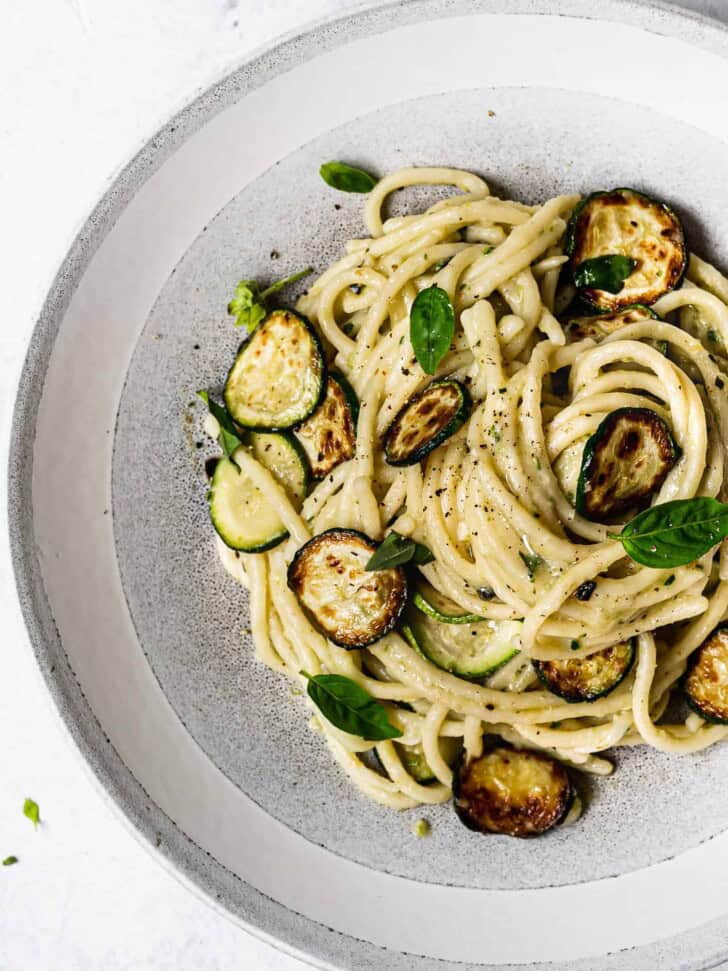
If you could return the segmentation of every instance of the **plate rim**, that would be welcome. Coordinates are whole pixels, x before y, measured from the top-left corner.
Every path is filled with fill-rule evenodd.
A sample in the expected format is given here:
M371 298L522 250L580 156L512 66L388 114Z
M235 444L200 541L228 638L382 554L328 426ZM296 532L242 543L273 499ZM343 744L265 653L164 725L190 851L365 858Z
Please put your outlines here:
M625 23L656 33L679 37L696 46L711 49L728 59L728 25L663 0L603 0L597 15L588 14L576 0L367 0L350 11L314 20L277 37L253 51L178 110L108 180L107 187L80 228L58 268L32 332L17 384L11 420L8 472L8 521L11 558L19 603L33 654L58 723L105 803L126 828L162 866L200 899L259 939L313 966L335 969L354 965L340 963L343 958L355 959L354 949L363 949L360 958L382 949L368 941L359 941L295 913L228 871L230 879L250 890L252 904L245 915L225 904L217 870L225 866L215 860L212 874L206 851L187 836L149 797L108 740L68 662L47 600L35 545L31 487L36 418L48 363L70 299L99 246L135 193L188 137L233 103L290 68L353 39L386 31L395 12L400 25L468 14L533 14ZM728 911L724 918L637 949L638 953L695 935L714 925L728 926ZM446 968L489 967L420 957L421 967ZM694 967L709 967L728 955L724 944ZM387 955L409 957L402 952L386 951ZM604 959L619 961L620 951ZM263 927L266 917L276 930ZM338 938L340 947L327 943ZM577 968L581 961L566 966Z

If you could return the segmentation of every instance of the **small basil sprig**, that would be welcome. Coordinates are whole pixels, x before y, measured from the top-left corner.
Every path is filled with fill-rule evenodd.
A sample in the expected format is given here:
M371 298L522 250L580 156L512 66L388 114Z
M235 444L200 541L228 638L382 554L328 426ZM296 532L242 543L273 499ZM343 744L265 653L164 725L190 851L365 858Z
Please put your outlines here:
M385 570L411 562L421 566L434 560L434 556L426 546L401 535L395 531L391 531L382 542L365 566L365 571L376 571Z
M256 280L243 280L238 283L233 297L228 305L228 314L235 317L234 325L238 327L243 326L251 333L265 317L267 312L266 303L267 299L287 285L299 280L313 272L312 268L308 268L274 283L262 291Z
M414 300L410 313L410 340L416 357L426 374L434 374L438 365L449 349L455 330L455 312L451 301L446 291L434 285L421 291Z
M696 497L691 499L675 500L650 507L639 514L626 525L620 534L609 534L611 538L619 540L630 557L642 565L659 569L676 567L692 562L702 556L728 535L728 505L708 497Z
M17 857L15 855L11 855L2 860L2 866L8 866L16 864L19 862Z
M585 260L576 267L573 273L574 283L577 288L590 288L602 290L614 294L619 293L623 288L625 280L633 272L637 265L637 261L623 255L614 254L601 256Z
M328 721L340 730L370 741L378 741L400 737L403 733L390 722L385 708L357 683L347 677L339 675L320 675L312 676L303 670L301 673L308 679L307 691L310 698Z
M368 193L376 186L377 180L367 172L361 169L342 162L332 161L321 165L319 172L323 180L330 186L341 191L353 193Z
M197 392L197 396L208 406L210 412L217 421L219 426L218 441L226 458L231 459L234 452L242 443L235 425L227 411L211 399L207 391L202 390Z

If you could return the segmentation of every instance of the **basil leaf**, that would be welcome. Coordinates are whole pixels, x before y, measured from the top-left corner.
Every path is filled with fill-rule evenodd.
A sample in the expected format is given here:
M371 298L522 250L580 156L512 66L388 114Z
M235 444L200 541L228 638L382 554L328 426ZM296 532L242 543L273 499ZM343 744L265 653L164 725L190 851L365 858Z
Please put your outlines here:
M7 857L2 861L2 866L8 866L19 863L17 856L11 855Z
M438 365L449 349L455 330L455 312L447 292L438 286L434 285L421 291L412 304L410 315L410 339L416 357L426 374L434 374Z
M377 549L365 566L365 570L370 571L384 570L410 562L416 556L418 544L413 540L403 536L392 530L379 545ZM418 555L422 556L429 552L426 547L420 546L422 552ZM430 562L426 559L419 562Z
M321 165L319 172L323 180L330 186L341 191L355 193L368 193L376 186L377 182L370 174L363 170L338 161L333 161Z
M37 828L40 822L39 807L35 801L29 798L26 798L24 803L23 810L24 815L33 822L35 828Z
M415 547L412 560L416 565L424 565L434 561L435 557L428 547L421 543L415 542Z
M637 261L629 257L616 255L605 255L585 260L576 267L573 274L575 287L580 288L593 288L615 294L621 291L627 277L633 272L637 265Z
M322 675L310 676L306 672L302 672L308 679L307 691L309 696L327 720L337 728L350 734L372 741L377 741L400 737L403 733L389 722L386 709L353 680L341 675Z
M659 569L676 567L692 562L702 556L728 535L728 505L708 497L696 497L691 499L671 501L648 508L639 514L626 525L620 535L609 534L611 538L619 540L630 558L643 565Z
M210 398L209 393L203 390L197 392L197 396L206 403L212 415L217 421L219 426L218 441L226 458L231 459L234 452L242 443L235 425L225 408L219 405Z
M314 271L310 267L274 283L262 291L256 280L243 280L238 283L233 297L228 305L228 314L235 316L234 325L238 327L244 326L251 334L265 317L267 312L266 301L268 297L277 292L287 285L296 282Z

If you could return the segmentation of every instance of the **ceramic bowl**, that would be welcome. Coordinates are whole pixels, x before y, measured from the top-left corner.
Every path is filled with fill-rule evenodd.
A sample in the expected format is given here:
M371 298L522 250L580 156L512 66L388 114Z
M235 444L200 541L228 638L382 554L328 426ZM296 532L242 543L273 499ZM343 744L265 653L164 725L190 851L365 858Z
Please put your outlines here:
M203 433L198 388L219 388L239 338L226 315L227 300L240 277L274 278L311 264L320 271L340 252L344 240L362 232L361 197L334 193L317 175L321 162L340 157L380 173L409 164L447 164L480 171L498 193L532 203L556 194L627 184L665 198L682 213L695 251L728 265L728 184L726 170L728 35L716 25L664 7L604 0L590 19L577 0L419 0L365 10L311 29L259 54L173 119L127 167L95 210L62 265L32 339L17 400L10 470L11 529L18 586L34 650L57 708L105 791L164 862L237 922L324 968L450 969L555 964L565 968L699 968L725 954L728 856L727 745L686 758L640 749L620 751L614 778L586 786L587 811L579 825L534 842L474 836L460 826L448 805L427 811L433 835L418 841L409 830L418 813L393 813L366 801L345 780L309 723L304 701L252 657L245 594L221 569L207 515L203 469L214 449Z

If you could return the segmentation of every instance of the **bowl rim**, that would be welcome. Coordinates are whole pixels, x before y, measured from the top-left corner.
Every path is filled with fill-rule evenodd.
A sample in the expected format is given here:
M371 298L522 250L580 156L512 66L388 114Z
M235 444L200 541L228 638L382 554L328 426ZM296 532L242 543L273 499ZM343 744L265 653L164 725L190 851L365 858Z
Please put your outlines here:
M387 31L395 13L398 25L470 14L532 14L623 23L683 40L728 58L728 25L663 0L602 0L597 14L587 13L579 0L367 0L348 12L317 19L276 38L246 56L234 69L227 69L200 94L182 106L110 178L105 191L83 223L58 268L32 332L17 385L11 422L8 473L8 520L11 557L18 598L36 663L58 722L102 798L126 828L166 870L203 901L254 936L300 960L322 968L363 967L358 961L383 953L375 944L356 940L291 911L231 873L191 840L150 798L106 737L68 662L45 592L35 544L31 486L36 419L48 363L69 302L100 244L134 194L185 140L227 107L290 68L351 40ZM672 940L686 942L709 932L703 944L712 951L694 967L710 967L728 954L715 931L728 925L727 916L679 935L638 949L641 955ZM411 960L432 969L483 967L386 951L390 968L411 967ZM245 907L233 907L225 885L246 889ZM618 952L605 958L610 966L630 967L630 952ZM564 966L581 967L581 960Z

